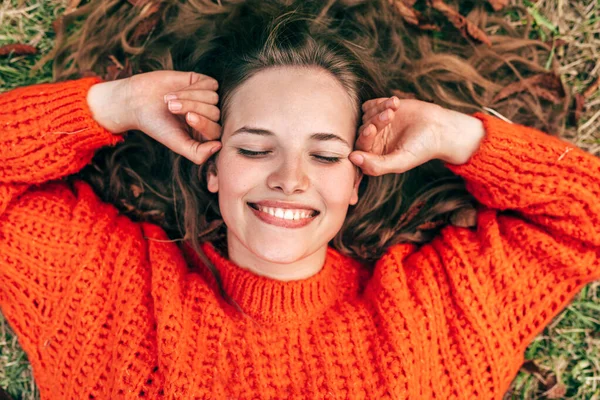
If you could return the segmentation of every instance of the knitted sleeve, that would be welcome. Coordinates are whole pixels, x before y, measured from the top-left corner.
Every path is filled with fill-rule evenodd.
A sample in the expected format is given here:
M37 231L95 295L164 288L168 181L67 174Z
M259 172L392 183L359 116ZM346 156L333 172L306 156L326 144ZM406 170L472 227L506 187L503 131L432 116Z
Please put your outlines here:
M483 206L478 215L476 231L450 228L452 235L445 235L440 245L445 247L447 271L466 299L484 299L482 308L487 310L489 323L504 331L513 348L520 354L554 317L563 310L584 285L600 278L600 159L565 141L532 128L510 123L481 113L473 115L483 122L486 134L478 150L467 163L460 165L445 164L449 169L464 178L468 190Z
M4 315L16 331L23 347L32 351L32 344L38 339L47 319L56 320L57 304L67 297L76 295L68 290L82 271L102 267L90 259L100 232L115 219L116 209L97 200L90 186L78 185L73 189L59 179L78 171L90 162L96 150L107 145L113 145L125 139L120 135L115 135L99 126L92 117L86 101L87 90L100 79L86 78L78 80L22 87L0 94L0 305Z

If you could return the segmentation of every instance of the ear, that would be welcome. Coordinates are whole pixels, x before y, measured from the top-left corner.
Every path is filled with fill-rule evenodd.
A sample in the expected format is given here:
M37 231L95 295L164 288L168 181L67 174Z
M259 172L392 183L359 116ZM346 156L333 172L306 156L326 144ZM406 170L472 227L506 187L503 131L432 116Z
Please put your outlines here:
M214 160L210 160L207 164L207 172L206 170L207 178L207 186L208 190L212 193L217 193L218 191L218 178L216 164Z
M357 204L358 200L358 190L360 183L361 182L363 178L363 174L362 170L358 167L356 167L357 169L357 173L355 181L353 188L353 191L350 200L349 205L353 205Z

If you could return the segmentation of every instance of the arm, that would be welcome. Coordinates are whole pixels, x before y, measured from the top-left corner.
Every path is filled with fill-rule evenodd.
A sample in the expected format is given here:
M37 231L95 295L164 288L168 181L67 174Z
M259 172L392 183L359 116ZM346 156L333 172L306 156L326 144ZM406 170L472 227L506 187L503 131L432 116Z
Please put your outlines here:
M445 234L454 233L465 251L454 253L446 260L448 271L456 277L469 277L486 288L484 306L489 306L490 315L498 318L497 326L504 330L519 355L524 351L531 341L572 299L584 285L600 278L600 159L564 141L531 128L509 123L493 117L478 113L474 116L483 123L485 135L478 149L464 164L456 165L445 163L448 168L465 179L467 188L484 207L479 213L476 233L464 229L459 235L452 226Z
M90 187L79 184L75 192L58 179L77 172L90 162L96 150L104 146L117 144L125 139L105 129L94 119L88 105L86 96L90 87L100 81L95 78L24 87L0 94L0 190L0 307L17 332L24 348L38 339L39 331L48 316L52 316L61 293L65 293L78 262L85 263L85 240L91 241L102 226L106 225L117 212L112 207L97 201ZM98 213L90 213L89 206L96 206ZM103 215L102 221L93 221Z

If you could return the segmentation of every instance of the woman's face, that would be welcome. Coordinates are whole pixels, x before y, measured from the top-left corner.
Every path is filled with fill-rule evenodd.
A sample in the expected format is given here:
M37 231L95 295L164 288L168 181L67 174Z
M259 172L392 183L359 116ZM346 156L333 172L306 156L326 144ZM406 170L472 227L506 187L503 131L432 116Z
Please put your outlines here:
M253 263L292 264L306 258L320 250L324 252L328 243L339 231L347 214L348 206L358 202L358 187L362 176L347 157L353 149L356 131L354 106L349 96L338 80L324 70L315 68L277 67L261 71L242 84L232 97L221 140L223 145L215 160L218 171L208 172L208 190L218 194L220 210L227 228L229 257L240 264ZM318 215L301 227L281 226L285 219L255 210L256 204L269 201L287 203L294 211L303 206L318 211ZM253 156L247 152L265 152Z

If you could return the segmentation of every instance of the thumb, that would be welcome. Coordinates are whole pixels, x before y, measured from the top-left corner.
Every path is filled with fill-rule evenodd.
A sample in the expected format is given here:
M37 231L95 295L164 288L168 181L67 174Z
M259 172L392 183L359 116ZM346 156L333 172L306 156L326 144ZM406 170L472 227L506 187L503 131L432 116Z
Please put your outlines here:
M416 167L432 159L423 153L414 153L403 149L399 149L389 154L381 155L360 151L355 151L351 153L349 157L352 162L360 167L365 174L373 176L378 176L391 173L403 173ZM362 163L358 160L362 157Z
M178 128L172 128L174 129L166 130L156 135L148 135L153 137L158 141L173 151L185 157L191 161L199 165L204 163L217 151L222 147L222 143L217 140L201 142L193 138L186 132Z

